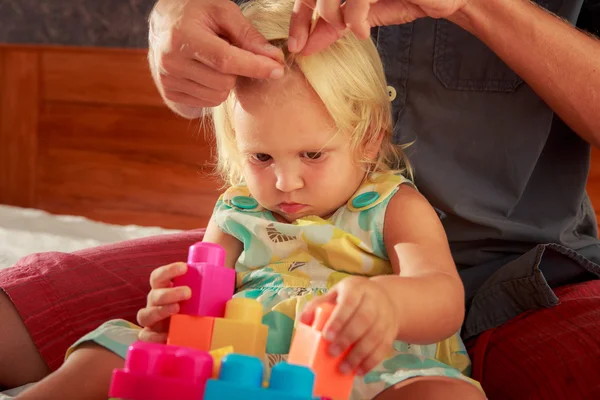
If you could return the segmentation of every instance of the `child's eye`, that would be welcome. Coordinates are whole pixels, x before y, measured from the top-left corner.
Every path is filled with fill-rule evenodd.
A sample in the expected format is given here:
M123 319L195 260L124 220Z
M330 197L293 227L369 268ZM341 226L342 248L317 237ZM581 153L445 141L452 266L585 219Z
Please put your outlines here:
M312 160L316 160L320 158L321 158L322 154L321 152L306 152L302 153L303 158L304 157Z
M252 156L256 161L262 162L266 162L270 160L271 158L271 156L267 154L263 153L257 153Z

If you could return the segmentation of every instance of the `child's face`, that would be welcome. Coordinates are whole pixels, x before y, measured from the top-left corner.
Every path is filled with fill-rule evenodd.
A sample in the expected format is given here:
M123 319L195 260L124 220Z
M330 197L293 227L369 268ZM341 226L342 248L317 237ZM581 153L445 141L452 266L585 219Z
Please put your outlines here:
M293 221L306 215L329 216L352 196L360 184L365 173L350 146L349 138L343 133L335 134L334 123L321 100L299 72L292 72L280 80L259 83L253 82L244 84L237 90L238 102L234 108L234 126L238 150L242 161L244 177L252 194L260 204L288 221Z

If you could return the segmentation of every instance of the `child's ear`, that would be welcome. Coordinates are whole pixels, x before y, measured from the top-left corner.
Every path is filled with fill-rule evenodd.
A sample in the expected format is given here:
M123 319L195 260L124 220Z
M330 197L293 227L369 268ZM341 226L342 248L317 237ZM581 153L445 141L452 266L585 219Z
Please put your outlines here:
M385 132L381 131L376 135L368 142L365 145L363 154L369 159L373 160L377 159L383 138L384 138Z

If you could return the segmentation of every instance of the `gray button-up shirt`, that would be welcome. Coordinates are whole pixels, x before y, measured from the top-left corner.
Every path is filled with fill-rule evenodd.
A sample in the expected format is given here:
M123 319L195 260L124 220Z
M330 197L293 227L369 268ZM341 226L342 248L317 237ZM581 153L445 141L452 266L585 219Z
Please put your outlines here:
M469 337L507 321L523 311L556 305L558 301L551 288L600 276L600 252L595 215L585 190L590 160L590 146L561 121L530 87L477 38L446 20L421 19L409 24L374 29L373 34L383 59L389 85L396 90L393 109L395 139L400 143L415 142L406 152L414 166L417 186L437 210L448 235L453 255L465 285L469 309L462 335ZM575 24L583 0L550 0L539 3Z

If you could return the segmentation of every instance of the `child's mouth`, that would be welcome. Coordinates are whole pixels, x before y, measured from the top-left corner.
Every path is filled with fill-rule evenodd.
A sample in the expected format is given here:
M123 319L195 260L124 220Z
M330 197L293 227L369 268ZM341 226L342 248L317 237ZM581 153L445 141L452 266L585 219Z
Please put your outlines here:
M279 209L285 214L292 215L290 214L295 214L299 212L304 208L306 207L306 205L297 203L280 203L279 205Z

